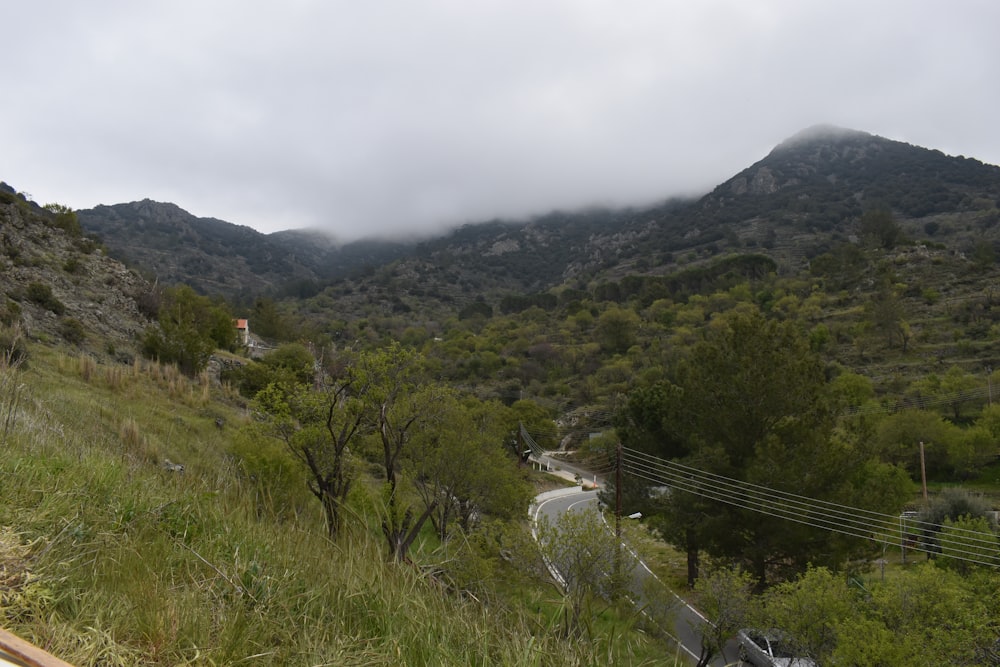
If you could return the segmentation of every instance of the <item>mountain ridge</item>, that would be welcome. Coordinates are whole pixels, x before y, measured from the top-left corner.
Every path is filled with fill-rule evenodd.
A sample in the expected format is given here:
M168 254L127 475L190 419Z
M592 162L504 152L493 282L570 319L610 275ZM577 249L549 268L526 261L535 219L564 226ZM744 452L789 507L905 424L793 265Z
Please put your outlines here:
M852 236L864 211L878 206L892 211L908 231L916 232L935 216L971 216L994 207L1000 196L1000 167L833 125L817 125L802 130L774 147L768 154L698 198L664 200L661 204L641 208L587 209L569 212L557 211L519 220L492 220L458 226L437 237L416 241L361 241L340 245L311 230L288 230L265 235L232 223L194 217L173 205L155 222L129 211L136 203L102 207L78 212L84 228L102 236L113 255L143 267L150 277L165 282L185 282L202 291L245 301L259 294L309 296L328 284L372 274L396 261L410 265L403 272L425 277L437 272L448 286L482 292L491 290L542 291L568 281L580 283L633 271L664 274L721 252L754 250L772 255L782 266L800 266L838 240ZM960 225L939 224L939 236L955 231ZM129 227L141 224L154 227L151 236Z

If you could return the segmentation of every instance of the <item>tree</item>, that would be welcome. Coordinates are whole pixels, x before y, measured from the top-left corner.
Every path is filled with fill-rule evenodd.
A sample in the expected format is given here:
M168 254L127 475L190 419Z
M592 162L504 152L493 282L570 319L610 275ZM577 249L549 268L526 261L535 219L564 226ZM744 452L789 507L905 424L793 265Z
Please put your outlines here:
M781 628L796 654L811 658L819 664L856 665L999 665L996 627L997 595L1000 579L994 572L982 571L966 578L928 563L895 572L891 579L863 581L859 578L839 576L824 568L811 568L799 577L771 588L760 599L753 614L755 626Z
M854 594L848 589L844 577L835 576L828 568L810 568L796 579L778 584L764 595L760 622L761 626L779 628L788 633L791 643L797 654L811 658L821 664L825 664L836 648L839 639L835 619L842 619L852 615L856 602Z
M876 294L866 305L866 309L871 319L873 328L885 336L887 346L891 347L898 342L900 348L905 354L912 335L909 325L903 320L903 307L892 285L883 282Z
M980 381L974 375L963 370L958 365L952 365L942 378L940 387L943 397L952 410L953 418L956 422L961 421L961 408L970 398L972 391L980 388Z
M596 510L573 510L560 515L554 524L543 515L536 526L538 547L544 562L555 579L556 586L565 597L565 629L567 636L582 634L585 609L597 600L612 600L626 591L635 560L628 550L623 549Z
M715 568L699 579L694 588L698 596L700 610L708 622L701 625L701 653L696 667L704 667L717 655L721 655L725 661L724 648L726 642L742 628L747 626L751 611L753 579L748 574L737 568Z
M493 310L492 306L488 304L480 298L464 306L459 312L457 317L461 320L475 319L488 320L493 316Z
M861 218L859 228L859 236L870 245L885 249L892 249L902 240L903 234L902 229L895 220L889 209L877 208L864 213Z
M995 265L997 256L996 249L992 243L985 241L977 241L972 252L972 257L974 265L977 271L984 271Z
M963 574L967 574L973 567L1000 566L1000 543L988 519L984 516L975 517L965 514L955 519L945 518L938 536L942 558L940 562L943 566L952 568Z
M204 368L211 354L216 348L235 349L237 342L236 331L230 314L224 304L214 304L209 298L198 295L190 286L183 285L164 291L159 309L157 324L147 329L143 339L143 353L164 363L176 363L185 374L193 375Z
M961 430L934 412L910 409L884 417L875 428L873 440L874 450L883 461L903 466L909 473L912 479L919 481L921 473L921 443L923 443L924 466L928 476L932 478L943 475L948 470L951 452L961 436Z
M942 665L985 665L984 650L996 645L996 619L990 616L988 602L997 589L997 581L976 581L977 586L968 584L959 576L928 563L902 573L893 581L868 585L868 595L857 599L860 613L842 622L837 634L842 637L831 657L831 664L912 665L920 667L936 667Z
M615 416L615 428L623 444L646 453L673 460L684 460L691 463L692 445L679 427L684 409L683 389L665 380L651 386L637 389L630 394L628 402ZM638 512L651 517L650 525L664 540L686 551L688 587L693 587L699 575L701 543L700 536L704 518L712 508L695 495L670 493L667 497L653 489L647 479L632 475L625 471L622 475L622 494L623 512ZM612 479L601 492L601 500L608 505L613 504L616 492L616 480Z
M785 631L797 653L814 659L820 664L857 665L912 665L923 667L946 665L997 665L996 598L1000 580L994 573L982 572L982 576L966 579L929 563L895 572L893 579L864 581L837 576L824 568L813 568L795 580L775 586L763 596L755 624L765 627L777 627Z
M850 372L846 372L838 375L830 381L831 394L836 407L841 409L858 408L862 406L875 396L874 388L871 379L865 376Z
M979 475L983 468L996 458L998 451L998 439L990 433L989 429L982 425L975 425L961 431L960 437L949 452L949 464L954 475L958 478L973 478Z
M632 310L612 306L599 316L594 331L594 335L602 350L611 353L623 353L635 343L635 336L640 320L639 316Z
M290 343L282 345L269 353L263 358L262 363L271 368L286 371L295 382L305 384L313 381L316 370L316 359L306 346L300 343Z
M350 364L344 364L339 375L329 377L318 391L308 384L271 384L257 395L253 403L254 410L268 426L271 435L281 440L309 473L309 489L322 505L329 535L333 539L340 535L342 508L354 478L351 447L364 433L366 412L364 402L369 389L366 378L360 376Z
M983 409L978 420L976 421L976 425L981 427L988 431L995 441L1000 441L1000 404L991 404Z
M69 207L56 203L45 204L44 209L52 214L52 221L54 225L66 231L73 237L79 237L83 235L83 229L79 222L77 214Z
M519 430L519 425L523 425L542 449L549 450L555 449L558 445L557 433L555 422L550 412L536 402L526 399L519 399L510 406L517 423L510 426ZM521 451L514 452L520 456Z
M273 299L260 297L255 300L249 319L255 333L268 340L289 340L293 338L289 333L289 324L279 311Z
M848 288L856 284L860 278L863 270L867 263L863 251L856 245L852 243L843 243L836 246L827 253L819 256L810 262L810 272L814 275L823 277L829 291Z
M508 435L504 407L495 403L481 403L473 398L463 398L454 392L444 395L445 405L436 414L436 423L427 424L415 435L413 445L405 459L404 469L413 480L425 507L434 507L431 520L442 543L449 538L449 526L456 524L465 534L469 533L477 519L486 514L507 519L524 515L530 502L531 488L517 470L517 459L504 449L504 440Z
M384 479L384 511L382 529L392 556L397 560L405 560L409 549L425 523L436 510L442 498L432 498L418 515L414 515L414 509L404 497L399 483L403 458L420 428L425 424L438 422L451 393L444 386L434 383L423 383L422 370L423 356L394 342L388 348L360 355L357 368L368 389L365 398L366 421L381 447L382 468Z
M636 429L623 431L623 443L653 450L660 441L658 457L674 459L694 468L736 481L845 505L857 491L845 480L860 479L869 462L866 452L834 439L823 365L796 324L765 319L758 310L741 312L719 321L677 366L672 383L661 391L648 409L640 406ZM755 513L752 508L727 504L676 491L665 496L660 519L664 538L688 552L689 578L696 578L699 550L743 564L763 589L770 577L785 578L804 569L810 562L835 566L849 554L868 547L863 541L846 539L806 525ZM894 512L904 500L893 495L882 498L883 505L872 510Z

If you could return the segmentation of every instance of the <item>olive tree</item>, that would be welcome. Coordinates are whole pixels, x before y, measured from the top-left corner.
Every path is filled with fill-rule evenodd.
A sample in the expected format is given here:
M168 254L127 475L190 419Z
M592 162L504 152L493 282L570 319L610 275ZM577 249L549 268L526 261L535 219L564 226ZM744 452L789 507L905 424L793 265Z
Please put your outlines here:
M525 515L533 491L518 466L518 460L505 446L504 441L508 436L508 409L497 403L482 403L476 399L454 393L441 395L445 403L440 411L434 413L435 421L424 425L415 437L413 445L404 462L404 470L412 480L425 507L434 507L430 518L442 542L449 538L449 527L453 525L467 535L479 517L488 515L506 519Z
M341 530L342 508L355 476L353 445L361 440L366 424L365 399L369 389L364 378L359 377L352 365L344 364L337 375L326 377L319 389L308 383L272 383L258 393L253 402L254 409L266 426L268 434L282 441L294 457L309 471L309 490L322 504L329 537L336 538Z

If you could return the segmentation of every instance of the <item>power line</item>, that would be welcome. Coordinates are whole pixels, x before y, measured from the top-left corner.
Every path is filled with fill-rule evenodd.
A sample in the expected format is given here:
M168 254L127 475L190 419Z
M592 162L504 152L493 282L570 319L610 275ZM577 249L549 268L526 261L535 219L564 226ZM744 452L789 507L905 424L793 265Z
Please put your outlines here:
M917 542L907 548L1000 568L1000 544L993 534L900 517L811 498L710 473L692 467L658 458L629 448L623 448L623 470L650 483L688 492L701 497L759 513L850 536L885 543L905 544L909 527L925 532L936 532L941 554L933 546Z
M621 461L622 471L649 484L687 492L714 501L823 530L884 544L898 544L903 548L993 567L1000 567L1000 543L995 535L953 526L931 523L916 518L892 515L808 497L727 477L623 447ZM593 473L600 475L613 471L615 463L606 458L602 460L595 458L590 461ZM544 453L521 424L522 436L536 456ZM918 533L936 533L937 546L916 539ZM588 461L576 463L587 468Z

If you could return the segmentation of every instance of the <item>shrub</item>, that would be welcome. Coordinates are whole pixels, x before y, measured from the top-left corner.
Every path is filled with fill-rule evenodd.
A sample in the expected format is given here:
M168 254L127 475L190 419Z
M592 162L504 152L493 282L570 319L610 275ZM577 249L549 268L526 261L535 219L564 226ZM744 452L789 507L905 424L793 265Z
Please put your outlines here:
M20 321L21 311L20 305L13 300L7 299L5 305L0 310L0 322L3 326L8 327L15 325Z
M28 357L28 352L23 333L20 327L16 325L14 326L6 326L0 327L0 367L8 367L18 364L24 365Z
M304 345L294 343L284 345L269 354L260 362L253 362L224 372L222 377L224 381L232 382L243 396L251 398L271 383L299 384L308 383L313 379L315 359Z
M63 270L68 273L73 274L78 273L82 267L82 265L78 257L70 256L63 264Z
M47 204L44 208L48 211L53 214L52 221L52 225L68 232L71 236L78 237L82 236L83 231L78 219L77 214L71 209L65 206L58 204Z
M75 239L73 243L74 247L81 252L88 255L92 253L96 250L103 247L98 239L86 237L80 237Z
M84 325L77 319L70 317L66 317L61 320L59 326L60 335L68 342L75 345L81 345L86 339L86 331Z
M137 307L140 313L150 320L155 320L158 316L162 300L163 292L159 286L153 285L147 290L141 291L133 295Z
M65 306L53 293L50 286L46 284L38 282L32 282L27 287L26 295L28 300L58 315L62 315L65 311Z

